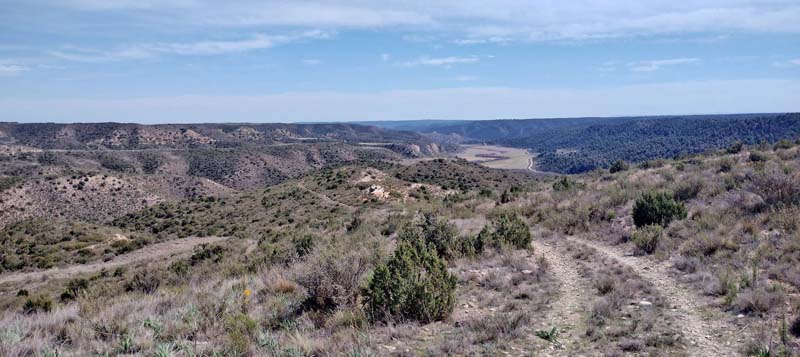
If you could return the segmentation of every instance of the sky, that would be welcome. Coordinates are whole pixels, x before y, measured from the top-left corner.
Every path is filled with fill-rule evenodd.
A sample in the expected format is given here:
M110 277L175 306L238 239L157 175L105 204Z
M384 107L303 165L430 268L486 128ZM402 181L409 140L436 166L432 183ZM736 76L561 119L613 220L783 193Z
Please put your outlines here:
M289 1L135 0L0 0L0 121L39 122L89 122L106 121L156 123L219 122L293 122L436 119L479 119L651 115L800 111L800 0L526 0Z

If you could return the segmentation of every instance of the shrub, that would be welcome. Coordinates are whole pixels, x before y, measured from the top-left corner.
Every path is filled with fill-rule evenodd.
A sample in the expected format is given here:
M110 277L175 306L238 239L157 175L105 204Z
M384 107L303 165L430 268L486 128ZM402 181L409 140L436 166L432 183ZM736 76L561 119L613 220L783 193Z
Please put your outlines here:
M703 180L695 179L690 179L692 180L683 181L678 184L674 191L674 199L681 201L687 201L696 198L704 186Z
M792 335L796 337L800 337L800 315L793 320L789 330Z
M251 347L251 342L259 324L247 315L242 313L233 314L225 316L224 323L224 328L226 336L226 349L228 353L225 355L238 356L247 355Z
M82 295L84 291L88 289L89 285L89 281L83 278L73 279L68 282L64 291L59 298L63 301L68 301L73 300L77 298Z
M725 159L720 160L720 167L719 171L722 172L729 172L733 169L734 165L735 164L733 160L729 158L723 158Z
M412 242L420 238L424 243L433 245L438 255L446 259L452 258L458 250L458 231L456 227L449 223L445 219L441 219L433 213L424 213L422 216L403 228L398 235L398 240Z
M728 148L726 149L727 153L732 154L736 154L741 152L743 148L744 144L744 143L740 141L735 143Z
M225 252L225 248L219 245L201 244L195 251L195 252L190 258L190 264L193 266L210 259L213 263L219 263L224 256Z
M637 253L650 254L654 253L662 236L663 228L659 225L653 224L655 225L647 225L634 231L632 236L632 240L636 247Z
M141 292L147 294L152 294L157 290L161 283L161 278L154 273L156 272L142 271L136 273L133 277L124 284L125 290L129 292L134 291Z
M518 249L529 248L532 239L529 227L527 225L517 214L503 214L492 221L494 228L494 236L495 240L509 244Z
M53 301L48 295L39 294L26 300L23 306L23 312L26 314L31 314L41 312L51 312L53 305Z
M471 238L466 238L461 240L459 250L463 256L472 256L481 254L488 247L501 248L505 245L509 245L515 248L520 249L530 248L532 238L528 225L516 214L503 213L495 218L481 230L479 234Z
M755 174L751 178L753 192L760 196L769 207L778 208L800 204L800 178L792 175L774 162L765 166L763 170Z
M615 162L610 166L609 171L611 173L615 173L628 170L629 166L626 162L622 160L619 160Z
M303 257L311 252L314 246L315 241L314 236L306 234L307 235L297 236L292 239L293 244L296 252L299 257Z
M784 149L789 149L793 147L793 143L790 141L786 139L782 139L775 144L774 148L775 150Z
M563 176L553 184L553 189L556 191L568 191L573 189L577 187L577 182L576 182L568 177L567 176Z
M755 162L763 162L768 160L770 158L765 153L758 151L752 151L749 157L750 161Z
M425 323L442 320L452 312L455 302L456 277L447 271L445 261L437 255L435 248L419 239L415 241L404 241L400 243L389 261L377 267L365 291L366 306L369 317L374 320L383 321L391 318L415 320Z
M339 307L355 303L359 295L360 280L370 267L369 261L363 255L355 254L345 254L329 252L319 254L306 272L299 277L298 283L305 288L308 294L306 305L317 309L332 310Z
M633 219L636 226L641 227L648 225L658 224L664 227L668 226L671 221L678 219L684 219L687 214L686 208L682 203L675 201L672 194L665 192L648 192L641 195L636 201L633 208Z

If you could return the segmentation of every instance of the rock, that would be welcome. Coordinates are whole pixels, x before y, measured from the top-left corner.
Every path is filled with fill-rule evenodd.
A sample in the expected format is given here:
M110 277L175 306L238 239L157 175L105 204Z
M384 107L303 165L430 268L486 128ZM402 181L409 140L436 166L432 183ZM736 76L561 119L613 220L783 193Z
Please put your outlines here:
M735 317L738 319L744 318L746 316L743 314L739 314Z
M527 275L534 273L530 270L522 270L523 275L524 274L528 274Z
M643 300L638 303L641 306L651 306L652 304L651 302L644 300Z

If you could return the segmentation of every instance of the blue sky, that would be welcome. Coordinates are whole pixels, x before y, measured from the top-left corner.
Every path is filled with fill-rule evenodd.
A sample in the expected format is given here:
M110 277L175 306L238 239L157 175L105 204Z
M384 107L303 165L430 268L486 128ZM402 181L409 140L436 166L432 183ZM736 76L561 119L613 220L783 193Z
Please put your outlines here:
M514 1L510 0L356 1L62 0L0 0L0 121L128 121L148 123L246 121L256 122L521 118L589 116L800 111L800 0L730 0L636 1L632 0Z

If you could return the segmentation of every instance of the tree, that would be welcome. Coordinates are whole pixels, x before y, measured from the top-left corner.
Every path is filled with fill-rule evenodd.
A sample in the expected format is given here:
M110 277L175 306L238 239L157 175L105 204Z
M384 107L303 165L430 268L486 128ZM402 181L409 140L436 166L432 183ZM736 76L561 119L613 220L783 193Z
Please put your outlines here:
M614 162L609 169L610 174L611 173L615 173L628 170L629 166L626 162L622 160L617 160L619 161Z
M424 323L442 320L452 312L455 302L456 277L447 271L445 261L439 257L432 245L428 245L421 238L413 241L401 241L390 260L376 268L364 294L368 314L373 320L382 321L392 318L414 320Z
M656 224L664 227L668 226L671 221L678 219L683 219L687 216L687 211L683 203L677 202L669 192L648 192L641 195L636 201L633 208L633 219L636 226L639 227Z

